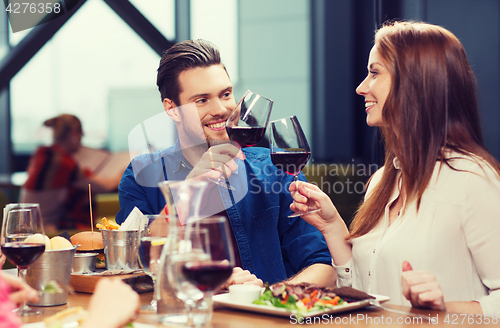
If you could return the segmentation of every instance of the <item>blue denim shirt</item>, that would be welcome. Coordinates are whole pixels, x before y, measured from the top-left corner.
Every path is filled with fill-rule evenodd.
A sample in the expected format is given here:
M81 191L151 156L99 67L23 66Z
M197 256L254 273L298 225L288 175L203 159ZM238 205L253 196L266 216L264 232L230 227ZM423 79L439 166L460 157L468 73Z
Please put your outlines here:
M294 177L275 169L277 168L271 163L269 149L256 147L242 149L247 157L244 161L238 160L238 168L228 180L235 188L235 192L219 186L225 207L237 244L243 268L250 271L265 282L273 283L285 280L305 268L316 263L331 264L331 257L323 236L317 229L300 218L287 218L292 212L289 207L292 201L288 188ZM136 205L145 214L158 214L165 205L165 199L157 186L158 182L166 180L184 180L192 168L182 155L178 141L174 146L152 154L143 155L134 159L123 174L118 190L121 208L116 217L117 223L122 223ZM244 195L238 194L239 190L245 190L249 189ZM305 180L302 172L298 178Z

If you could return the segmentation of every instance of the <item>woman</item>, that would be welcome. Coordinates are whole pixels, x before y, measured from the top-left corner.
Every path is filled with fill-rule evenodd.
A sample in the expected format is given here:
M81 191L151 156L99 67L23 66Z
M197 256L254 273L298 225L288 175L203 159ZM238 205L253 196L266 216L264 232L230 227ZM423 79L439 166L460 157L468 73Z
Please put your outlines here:
M116 189L121 177L122 171L116 177L106 178L93 176L89 170L80 168L73 155L80 149L83 133L80 120L75 116L67 114L62 114L44 122L44 125L53 129L53 144L49 146L43 146L38 148L30 160L28 171L28 179L21 190L20 201L25 202L40 203L46 231L51 232L58 228L63 229L71 228L84 229L89 229L90 222L88 186L91 183L93 192L106 192Z
M386 154L385 165L371 177L363 203L357 213L349 231L327 195L314 185L302 184L290 186L294 199L291 209L297 212L305 212L309 206L317 205L322 209L319 213L303 215L303 219L317 227L326 238L341 285L349 285L367 292L388 295L393 303L463 313L500 314L500 239L500 165L483 146L475 89L475 80L462 45L452 33L438 26L422 23L395 22L382 27L375 35L375 44L370 53L367 76L355 91L364 98L368 125L380 127L384 138Z

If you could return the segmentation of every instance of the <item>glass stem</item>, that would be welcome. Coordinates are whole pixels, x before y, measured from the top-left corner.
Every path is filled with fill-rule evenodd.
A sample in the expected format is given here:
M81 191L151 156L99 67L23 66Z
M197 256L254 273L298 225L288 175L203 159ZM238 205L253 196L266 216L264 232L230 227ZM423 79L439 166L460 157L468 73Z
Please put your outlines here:
M194 327L194 315L193 311L196 305L196 303L191 299L185 301L185 305L187 313L187 319L186 326L189 327Z
M206 324L208 325L211 321L213 313L213 300L212 298L213 292L211 291L205 293L205 302L207 307L206 318Z
M27 272L27 268L26 267L22 268L23 267L18 267L18 271L19 275L24 282L27 283L26 276ZM19 308L18 311L22 311L21 312L25 310L29 310L29 308L27 305L27 301L23 301L23 302Z
M153 301L158 301L160 299L159 295L159 291L157 287L157 280L155 276L154 275L150 275L152 279L153 285Z

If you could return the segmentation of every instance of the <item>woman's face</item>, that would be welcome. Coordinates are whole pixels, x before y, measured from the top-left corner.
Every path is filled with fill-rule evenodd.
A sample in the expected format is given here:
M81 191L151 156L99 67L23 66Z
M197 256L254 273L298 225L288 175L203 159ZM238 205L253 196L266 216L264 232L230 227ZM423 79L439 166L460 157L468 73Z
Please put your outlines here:
M382 109L391 88L391 76L386 66L383 62L375 45L370 52L368 66L368 74L367 76L356 89L356 93L365 97L365 110L367 114L366 122L370 126L385 126L382 117Z

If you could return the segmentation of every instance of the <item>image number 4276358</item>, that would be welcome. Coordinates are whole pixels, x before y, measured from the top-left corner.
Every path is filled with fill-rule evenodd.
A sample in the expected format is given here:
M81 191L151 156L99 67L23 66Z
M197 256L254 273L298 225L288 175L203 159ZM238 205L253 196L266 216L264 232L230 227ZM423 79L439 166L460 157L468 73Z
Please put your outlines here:
M14 33L34 27L48 22L60 17L76 5L75 4L80 0L46 0L42 1L36 0L4 0L5 8L6 12L7 12L11 28Z

